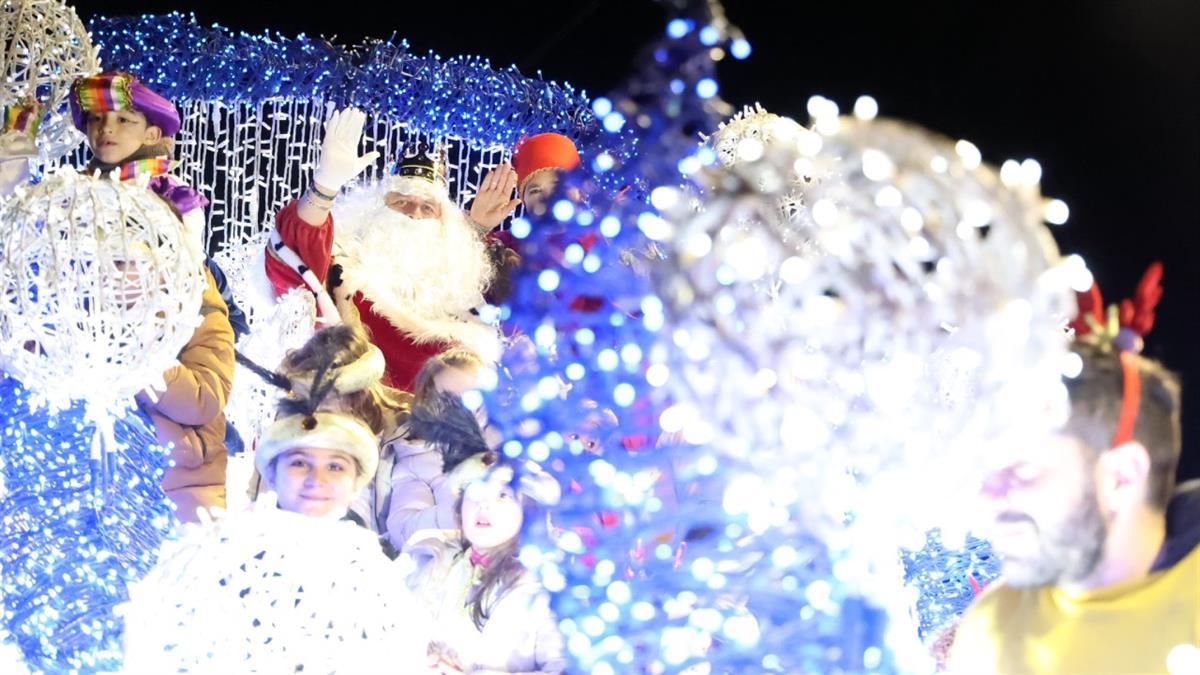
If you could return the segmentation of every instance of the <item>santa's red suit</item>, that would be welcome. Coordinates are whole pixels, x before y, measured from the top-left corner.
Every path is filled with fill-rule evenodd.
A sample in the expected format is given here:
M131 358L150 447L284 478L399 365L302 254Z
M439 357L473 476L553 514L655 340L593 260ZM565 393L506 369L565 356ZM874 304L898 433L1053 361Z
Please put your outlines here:
M453 345L469 348L486 361L497 360L501 346L497 329L482 322L471 311L483 303L483 293L490 279L490 265L484 244L448 197L442 184L408 176L398 176L360 188L343 197L322 225L314 226L298 216L298 202L291 203L279 212L266 257L266 274L277 297L296 287L307 287L317 295L318 311L326 322L357 316L386 358L385 384L410 391L414 379L427 359ZM386 207L387 195L419 193L440 202L442 214L438 219L413 220ZM335 231L335 213L342 220Z

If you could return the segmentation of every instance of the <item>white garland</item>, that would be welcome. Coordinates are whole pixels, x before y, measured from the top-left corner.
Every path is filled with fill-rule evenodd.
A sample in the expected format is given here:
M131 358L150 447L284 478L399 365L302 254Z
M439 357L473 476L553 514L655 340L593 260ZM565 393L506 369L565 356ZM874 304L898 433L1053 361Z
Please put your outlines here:
M296 288L276 300L264 270L267 233L265 231L242 245L225 249L214 258L226 275L228 287L245 315L251 331L236 344L238 351L256 363L269 369L277 369L288 352L300 348L315 331L316 304L312 293L305 288ZM257 375L238 364L226 412L227 418L239 432L250 451L254 442L273 421L277 402L284 394L279 389L265 382ZM234 481L235 472L228 472L230 479L227 484L230 494L245 492L246 484Z

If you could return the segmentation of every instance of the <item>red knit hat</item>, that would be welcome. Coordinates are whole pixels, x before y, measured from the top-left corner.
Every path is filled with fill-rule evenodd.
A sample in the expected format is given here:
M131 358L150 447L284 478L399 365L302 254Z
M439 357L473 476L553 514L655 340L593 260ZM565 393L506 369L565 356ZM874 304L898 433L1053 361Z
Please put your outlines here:
M555 168L563 170L570 170L579 166L581 162L578 151L571 139L561 134L549 132L522 139L517 145L512 156L512 165L518 176L518 191L531 175L543 169Z

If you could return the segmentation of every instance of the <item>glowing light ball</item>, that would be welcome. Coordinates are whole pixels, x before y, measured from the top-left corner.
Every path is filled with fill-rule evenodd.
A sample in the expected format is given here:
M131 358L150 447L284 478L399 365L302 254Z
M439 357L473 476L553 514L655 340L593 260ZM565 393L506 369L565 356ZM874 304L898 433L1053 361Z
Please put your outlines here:
M0 4L0 39L4 49L0 67L3 77L0 81L0 105L16 103L27 95L33 95L50 110L39 131L39 150L45 160L57 159L79 145L84 138L75 128L65 108L71 84L77 77L94 74L100 70L99 58L88 33L73 9L60 0L3 0Z
M125 666L128 672L373 672L387 664L398 671L412 671L425 661L428 622L402 582L409 570L384 556L374 534L347 521L316 519L279 510L269 503L252 512L231 515L207 526L191 527L181 540L163 547L159 565L131 589L130 602L118 610L126 621Z
M57 173L0 208L6 236L0 244L0 367L23 383L36 399L58 410L77 400L88 401L97 422L103 411L122 411L137 392L152 385L163 386L162 374L177 362L176 357L197 326L204 278L202 266L184 243L182 225L165 201L139 185L67 172Z
M835 103L822 99L810 102L816 122L812 130L760 110L749 110L715 133L701 153L712 152L713 167L700 175L702 194L680 195L659 237L669 246L673 264L656 267L656 284L668 311L667 328L679 355L672 365L678 403L661 416L663 428L720 450L745 471L726 490L726 511L745 514L753 532L776 528L817 532L843 557L834 572L895 608L912 601L898 596L897 546L920 549L931 526L945 526L962 541L969 502L991 443L1014 441L1013 432L1033 433L1061 422L1066 400L1060 377L1068 347L1061 323L1075 312L1072 291L1089 277L1079 258L1062 259L1044 223L1036 181L1008 187L972 146L893 119L838 117Z

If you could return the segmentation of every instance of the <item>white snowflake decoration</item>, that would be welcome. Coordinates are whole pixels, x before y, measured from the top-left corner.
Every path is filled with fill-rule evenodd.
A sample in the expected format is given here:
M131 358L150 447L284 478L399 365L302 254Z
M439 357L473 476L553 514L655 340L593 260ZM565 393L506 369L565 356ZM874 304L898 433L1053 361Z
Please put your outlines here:
M89 402L92 412L122 409L142 389L163 383L162 374L177 362L177 356L197 326L204 281L202 265L184 245L182 223L163 200L142 186L62 171L0 207L0 221L5 225L5 238L0 244L0 367L22 381L38 400L59 409L78 399Z
M205 526L189 526L182 539L164 546L159 565L131 589L130 601L118 610L126 621L125 672L292 673L422 672L427 645L429 621L405 587L404 579L411 570L383 555L376 535L350 522L312 518L275 509L269 501L250 512L234 514Z
M72 82L79 77L94 74L100 70L100 61L87 31L73 9L60 0L0 0L0 39L4 46L3 58L0 63L4 75L0 85L0 105L15 104L27 95L33 95L48 108L49 114L38 131L38 147L44 161L52 161L71 151L82 142L84 136L75 129L66 105Z

